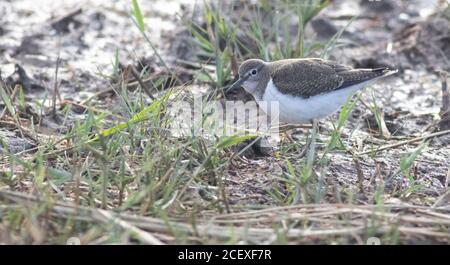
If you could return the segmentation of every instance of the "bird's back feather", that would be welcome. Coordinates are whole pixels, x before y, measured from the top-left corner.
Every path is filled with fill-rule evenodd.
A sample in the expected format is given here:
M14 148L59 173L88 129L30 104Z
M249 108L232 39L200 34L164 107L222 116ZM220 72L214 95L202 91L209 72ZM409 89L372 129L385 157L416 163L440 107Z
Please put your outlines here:
M396 72L386 68L368 69L356 69L334 62L326 60L313 58L315 59L291 59L278 61L272 63L270 72L273 83L279 90L282 93L298 96L305 98L338 90L353 86L360 83L365 83L372 80L395 73Z

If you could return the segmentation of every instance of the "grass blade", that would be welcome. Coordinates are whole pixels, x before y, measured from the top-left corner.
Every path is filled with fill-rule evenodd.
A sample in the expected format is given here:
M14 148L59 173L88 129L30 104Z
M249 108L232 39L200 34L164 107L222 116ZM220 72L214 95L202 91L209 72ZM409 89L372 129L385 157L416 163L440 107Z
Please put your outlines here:
M144 32L145 28L144 20L137 0L132 0L132 14L136 24L141 32Z

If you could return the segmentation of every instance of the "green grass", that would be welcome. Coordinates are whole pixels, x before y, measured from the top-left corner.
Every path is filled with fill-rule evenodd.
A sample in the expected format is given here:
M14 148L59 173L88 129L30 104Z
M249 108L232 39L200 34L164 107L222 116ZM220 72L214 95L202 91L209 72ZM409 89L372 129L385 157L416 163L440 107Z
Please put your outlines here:
M205 28L191 21L183 21L191 31L194 46L198 47L198 57L205 64L215 64L215 75L210 75L207 70L201 73L206 77L199 77L203 80L208 80L214 83L216 87L223 87L225 83L237 75L237 60L245 58L259 58L269 61L281 59L314 56L315 52L323 48L328 52L332 50L342 31L338 32L335 40L325 45L314 41L306 43L304 35L305 27L311 19L330 3L329 1L317 0L310 0L306 1L282 1L271 3L265 2L247 11L251 14L249 22L242 22L238 16L225 16L224 14L232 14L232 4L226 10L222 10L222 5L211 5L209 1L205 2L204 16L206 23ZM289 27L292 16L297 18L295 26L297 30L296 35L292 38ZM271 12L270 18L272 27L267 27L267 22L262 19L262 13ZM243 42L250 42L256 45L256 50L251 50Z
M158 59L161 65L163 65L170 73L170 70L163 58L161 56L154 44L151 42L147 34L146 35L144 17L140 9L139 4L137 0L132 0L132 8L131 17L136 26L139 30L144 38L151 48Z
M408 182L408 187L403 193L403 197L407 198L412 194L418 191L422 188L423 188L423 185L417 183L417 181L414 176L411 172L415 161L427 145L427 142L423 142L417 149L412 152L401 158L400 163L400 170L403 175L407 178Z

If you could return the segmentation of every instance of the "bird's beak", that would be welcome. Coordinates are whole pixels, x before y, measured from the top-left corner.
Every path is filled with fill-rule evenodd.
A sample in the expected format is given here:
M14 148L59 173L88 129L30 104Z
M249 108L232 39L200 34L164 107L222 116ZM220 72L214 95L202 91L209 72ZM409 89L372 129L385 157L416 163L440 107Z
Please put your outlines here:
M239 78L241 79L239 79L229 87L225 90L225 93L227 93L240 87L241 87L241 85L247 80L245 79Z

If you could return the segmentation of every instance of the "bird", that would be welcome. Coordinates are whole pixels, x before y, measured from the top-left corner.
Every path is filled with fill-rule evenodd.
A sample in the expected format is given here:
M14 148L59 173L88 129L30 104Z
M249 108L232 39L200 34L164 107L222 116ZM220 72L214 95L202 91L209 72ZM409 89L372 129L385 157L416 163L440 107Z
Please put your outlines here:
M266 114L270 113L270 102L278 101L278 122L293 124L302 124L309 123L313 124L319 120L331 115L340 109L351 96L364 87L380 79L397 73L397 69L390 69L385 67L372 69L364 68L355 69L351 67L334 61L317 58L299 58L295 59L286 59L270 62L266 62L260 59L248 59L241 64L238 70L239 78L225 92L227 93L242 86L247 92L251 94Z
M348 98L366 86L381 78L397 73L397 70L392 70L388 68L382 68L368 69L364 68L356 69L333 61L317 58L306 58L302 59L287 59L269 62L258 59L250 59L243 62L238 69L239 79L229 87L228 92L242 86L248 93L252 94L257 103L279 101L279 121L294 124L310 123L313 119L322 119L334 113L345 103Z

